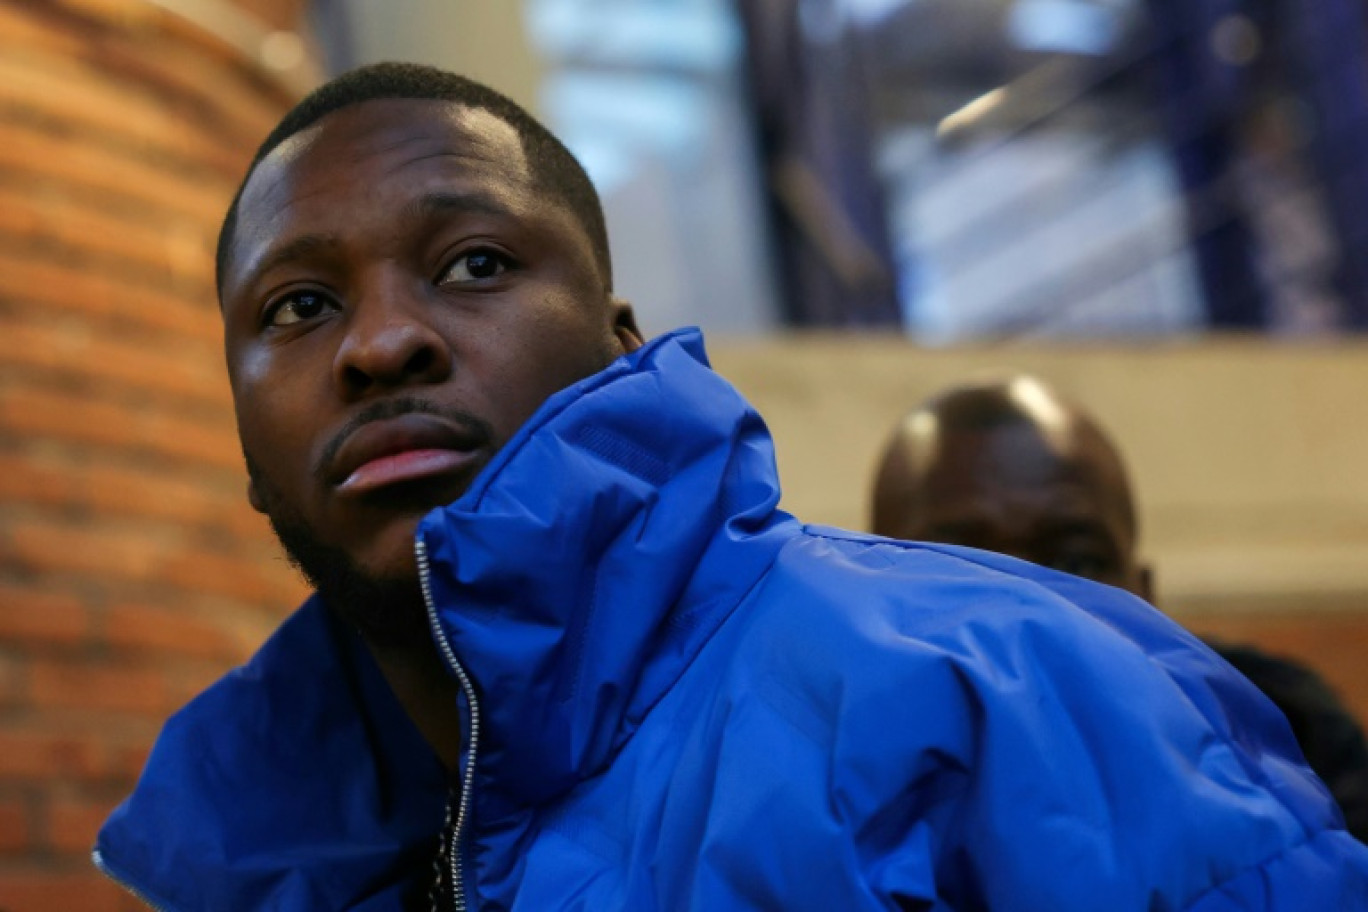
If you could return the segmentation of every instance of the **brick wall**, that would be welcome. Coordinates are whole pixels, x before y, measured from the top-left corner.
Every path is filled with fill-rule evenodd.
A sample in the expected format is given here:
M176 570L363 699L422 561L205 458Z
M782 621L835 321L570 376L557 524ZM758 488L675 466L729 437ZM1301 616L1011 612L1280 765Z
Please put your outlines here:
M212 282L212 245L221 215L254 147L291 102L297 89L196 25L139 0L0 0L0 909L15 912L140 908L94 871L88 853L100 821L132 785L161 722L190 696L247 655L295 601L301 589L273 547L264 524L248 507L223 368ZM262 29L290 27L302 3L243 3L246 13L271 16Z

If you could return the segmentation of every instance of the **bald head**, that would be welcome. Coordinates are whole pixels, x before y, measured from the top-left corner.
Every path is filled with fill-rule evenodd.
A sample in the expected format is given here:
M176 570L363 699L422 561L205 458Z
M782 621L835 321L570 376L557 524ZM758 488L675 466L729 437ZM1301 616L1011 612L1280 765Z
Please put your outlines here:
M1148 570L1136 561L1137 526L1129 483L1122 460L1100 427L1086 414L1035 378L1021 377L962 386L942 392L915 409L896 428L884 452L873 496L873 532L890 537L965 545L1003 553L1130 590L1147 599L1151 597Z

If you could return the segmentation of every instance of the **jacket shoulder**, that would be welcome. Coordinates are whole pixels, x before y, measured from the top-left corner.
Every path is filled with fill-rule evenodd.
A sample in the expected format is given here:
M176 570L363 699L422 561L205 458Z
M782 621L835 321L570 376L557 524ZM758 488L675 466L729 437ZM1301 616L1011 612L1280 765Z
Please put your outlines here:
M966 549L910 544L809 526L786 546L764 584L753 595L757 631L745 662L762 668L748 681L759 697L809 739L826 743L843 816L863 822L855 830L882 843L878 851L908 851L902 841L915 838L935 869L936 892L957 907L1084 909L1097 894L1116 899L1115 908L1148 908L1146 897L1163 896L1165 908L1183 909L1222 885L1277 868L1287 883L1298 883L1331 856L1341 859L1336 882L1361 884L1368 875L1368 852L1347 836L1325 788L1306 767L1285 721L1265 698L1197 639L1130 594L1004 557ZM891 822L916 821L911 834Z
M115 880L167 908L354 908L363 895L394 897L412 872L425 872L425 860L404 856L409 847L424 847L439 824L446 783L439 764L390 696L378 670L366 665L357 645L341 635L316 598L289 617L248 663L230 672L167 721L133 793L108 818L97 837L96 860ZM405 789L384 780L387 770Z

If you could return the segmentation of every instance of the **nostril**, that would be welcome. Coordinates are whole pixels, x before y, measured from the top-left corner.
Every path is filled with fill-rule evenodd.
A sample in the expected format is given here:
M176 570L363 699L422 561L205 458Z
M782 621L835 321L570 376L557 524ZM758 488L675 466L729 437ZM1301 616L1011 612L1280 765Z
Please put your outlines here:
M425 374L431 369L434 359L434 355L431 348L425 346L420 348L411 355L406 365L406 373L411 376Z
M388 389L411 383L426 383L442 379L450 369L449 358L442 339L429 327L419 320L391 318L375 325L384 314L379 314L370 322L358 321L349 333L335 359L337 381L349 396L368 395L378 389Z
M372 379L366 372L353 365L346 365L343 370L343 381L348 388L354 391L363 391L371 385Z

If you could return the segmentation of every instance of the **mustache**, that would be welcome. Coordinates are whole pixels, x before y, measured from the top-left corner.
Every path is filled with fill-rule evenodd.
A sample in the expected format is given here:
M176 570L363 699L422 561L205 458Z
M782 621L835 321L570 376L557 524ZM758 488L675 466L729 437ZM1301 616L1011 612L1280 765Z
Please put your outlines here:
M442 406L417 397L408 396L379 400L366 407L342 427L329 441L314 467L313 473L319 480L326 480L327 468L333 464L338 453L349 437L367 424L411 414L424 414L434 416L459 426L473 437L486 443L492 440L494 435L492 426L486 421L470 413L457 408Z

